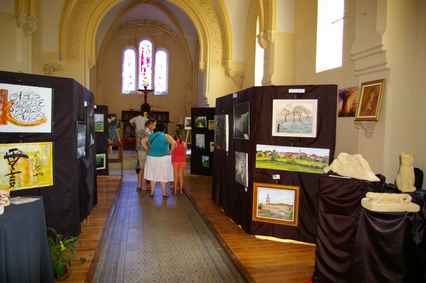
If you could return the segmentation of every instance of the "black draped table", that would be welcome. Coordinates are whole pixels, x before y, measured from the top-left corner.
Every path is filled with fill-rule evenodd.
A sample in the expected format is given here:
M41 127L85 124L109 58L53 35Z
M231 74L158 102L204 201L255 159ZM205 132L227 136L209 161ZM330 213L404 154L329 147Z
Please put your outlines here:
M351 179L338 178L330 176L322 176L320 179L316 258L313 282L318 283L417 283L426 282L425 235L425 206L420 213L380 213L368 211L362 207L360 203L366 192L373 191L378 192L385 191L384 184L380 182L376 183Z
M36 199L35 201L28 203L16 205L12 204L5 208L4 214L0 216L0 282L15 283L45 283L54 282L53 273L47 238L47 233L43 203L41 199Z

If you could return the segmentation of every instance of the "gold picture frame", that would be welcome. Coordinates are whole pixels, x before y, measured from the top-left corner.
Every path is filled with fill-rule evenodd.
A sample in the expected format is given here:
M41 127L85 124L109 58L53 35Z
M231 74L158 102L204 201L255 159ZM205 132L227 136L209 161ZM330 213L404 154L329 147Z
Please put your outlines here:
M296 186L262 183L254 183L253 188L252 221L263 222L283 225L292 226L298 226L300 188Z
M380 80L372 81L362 83L359 101L355 117L355 121L378 121L381 109L382 99L383 101L384 85L384 79Z

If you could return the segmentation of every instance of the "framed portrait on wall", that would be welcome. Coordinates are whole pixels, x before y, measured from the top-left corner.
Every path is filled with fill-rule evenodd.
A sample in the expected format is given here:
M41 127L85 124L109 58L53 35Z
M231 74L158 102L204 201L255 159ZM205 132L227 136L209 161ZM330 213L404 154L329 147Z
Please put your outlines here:
M348 88L340 89L338 92L338 117L355 117L355 114L358 106L359 94L358 87L350 87Z
M252 221L263 222L292 226L298 226L299 194L299 187L275 184L258 183L254 183L253 188Z
M362 83L361 88L361 92L357 110L355 118L356 121L378 121L381 108L382 98L383 100L384 86L384 80L377 80L374 81Z

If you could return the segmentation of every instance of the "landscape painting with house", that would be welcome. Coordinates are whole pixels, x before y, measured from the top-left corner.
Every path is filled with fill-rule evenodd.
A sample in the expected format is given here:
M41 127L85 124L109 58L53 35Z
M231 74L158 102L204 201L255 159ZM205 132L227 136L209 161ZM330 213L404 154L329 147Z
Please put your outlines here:
M330 150L328 149L316 148L294 147L267 145L256 145L256 168L261 169L265 169L285 171L290 171L322 174L324 167L328 166Z

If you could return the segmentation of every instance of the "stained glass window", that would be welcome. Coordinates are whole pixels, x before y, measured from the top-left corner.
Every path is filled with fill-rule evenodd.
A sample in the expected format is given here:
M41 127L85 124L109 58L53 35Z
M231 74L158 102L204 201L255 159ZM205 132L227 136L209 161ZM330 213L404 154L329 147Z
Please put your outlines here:
M136 89L136 53L134 49L127 49L123 52L122 71L122 93L124 94L128 94Z
M168 91L168 54L166 50L163 49L161 50L156 51L155 56L155 70L154 72L155 76L154 83L154 90L155 88L154 94L157 95L166 95Z
M153 70L152 69L152 63L153 48L152 43L148 40L142 40L139 45L139 85L138 83L139 89L144 89L146 85L146 88L151 90L153 88L152 81Z

